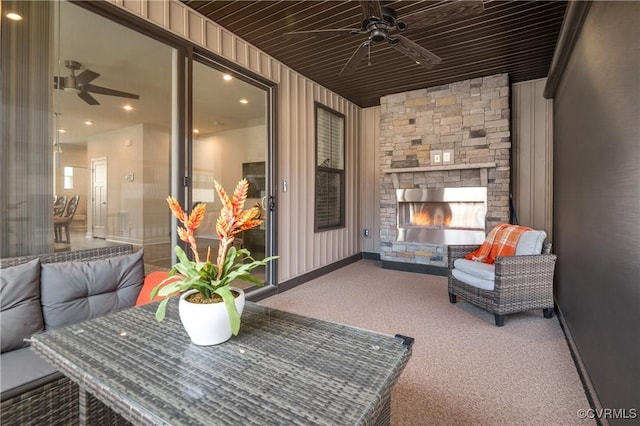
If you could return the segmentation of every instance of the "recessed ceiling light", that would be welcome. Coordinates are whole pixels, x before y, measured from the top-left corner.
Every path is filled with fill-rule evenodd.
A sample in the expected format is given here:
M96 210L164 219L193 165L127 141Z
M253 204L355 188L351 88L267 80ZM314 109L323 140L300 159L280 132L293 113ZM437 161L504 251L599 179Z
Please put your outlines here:
M244 99L242 99L241 98L240 103L244 104L248 104L248 100Z
M90 120L88 120L84 122L85 125L90 126L94 124L94 122Z
M223 76L223 80L227 81L231 81L233 77L231 75L225 74Z
M61 128L57 130L59 131L57 132L62 133L66 133L66 129L62 128Z
M193 129L193 133L198 134L199 133L199 129Z
M132 106L127 104L128 105L123 105L125 106L121 107L127 111L129 111L133 110L133 107Z
M10 12L5 15L8 19L10 19L15 21L19 21L23 19L21 15L18 14L13 12Z

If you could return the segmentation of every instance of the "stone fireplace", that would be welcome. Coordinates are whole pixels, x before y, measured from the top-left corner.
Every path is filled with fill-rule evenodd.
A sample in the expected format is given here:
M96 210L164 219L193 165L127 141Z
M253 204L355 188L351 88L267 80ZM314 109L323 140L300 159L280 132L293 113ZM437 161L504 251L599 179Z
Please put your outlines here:
M380 160L381 168L380 250L383 267L403 269L402 264L409 266L405 269L442 274L447 264L447 244L480 244L488 230L498 222L509 222L510 156L511 141L510 134L509 82L506 73L425 89L390 95L381 98Z

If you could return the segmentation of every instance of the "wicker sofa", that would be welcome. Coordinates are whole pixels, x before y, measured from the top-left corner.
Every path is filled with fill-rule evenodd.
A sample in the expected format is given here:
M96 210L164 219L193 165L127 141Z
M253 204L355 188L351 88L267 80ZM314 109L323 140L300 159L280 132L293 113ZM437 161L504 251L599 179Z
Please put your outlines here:
M37 322L25 317L25 311L16 314L15 310L31 303L31 314L42 308L42 331L134 306L144 278L144 266L141 252L134 253L131 245L118 246L47 254L42 255L0 259L0 278L2 282L2 350L0 366L2 374L1 414L3 424L66 425L79 424L79 401L78 386L32 352L28 346L28 335L24 345L15 342L7 343L8 335L23 332ZM97 414L91 420L91 424L126 424L126 422L96 399L89 396L90 412ZM9 301L19 295L29 292L22 287L34 287L32 283L21 282L31 279L23 270L28 265L36 265L32 268L39 281L36 285L37 297L30 295L28 300ZM34 300L42 305L33 307Z
M450 303L455 303L459 297L494 314L496 326L503 326L506 314L538 309L542 309L545 318L551 318L553 314L554 303L553 294L553 280L556 260L556 256L551 253L551 244L544 242L540 254L510 256L497 258L495 264L494 290L488 290L462 282L453 275L454 265L457 259L463 259L465 255L478 249L479 245L448 245L448 287Z

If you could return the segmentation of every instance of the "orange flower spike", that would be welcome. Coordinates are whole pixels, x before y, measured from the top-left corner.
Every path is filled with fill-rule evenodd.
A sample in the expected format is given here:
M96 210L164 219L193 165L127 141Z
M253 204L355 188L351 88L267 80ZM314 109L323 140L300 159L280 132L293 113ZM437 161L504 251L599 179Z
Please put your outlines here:
M218 182L214 180L214 182L215 188L221 201L223 205L223 210L226 208L230 210L231 210L231 202L228 197L223 187Z
M179 203L174 197L170 196L169 195L166 199L169 205L170 209L174 215L180 222L185 223L187 219L187 215L186 214L183 210Z
M237 232L238 232L254 228L261 225L263 221L261 220L252 220L245 222L243 225L238 228Z
M200 203L195 206L190 215L185 225L188 230L193 232L199 227L204 217L206 209L206 204Z
M242 211L247 196L248 190L248 182L246 179L242 179L238 184L235 189L232 200L233 215L237 218Z
M177 230L178 235L181 240L185 242L190 242L190 235L188 230L184 228L180 227L178 227Z
M230 231L228 222L223 218L222 215L218 217L216 224L216 231L220 240L221 240L228 236Z
M262 223L262 220L258 218L260 218L261 214L260 210L256 207L253 207L249 209L242 212L237 219L236 224L236 228L244 227L247 222L252 221L258 221L258 225ZM249 229L248 227L243 229ZM255 225L251 227L258 226Z

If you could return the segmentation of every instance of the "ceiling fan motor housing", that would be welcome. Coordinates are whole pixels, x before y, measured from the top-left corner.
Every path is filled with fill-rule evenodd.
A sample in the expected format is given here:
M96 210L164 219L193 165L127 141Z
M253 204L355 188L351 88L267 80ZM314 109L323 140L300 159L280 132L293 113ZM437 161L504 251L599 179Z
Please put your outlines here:
M369 32L369 39L373 42L378 43L387 40L390 31L396 29L403 30L406 28L406 24L400 21L396 21L397 16L394 10L386 7L382 7L382 17L377 17L373 16L364 18L362 22L363 30Z
M63 80L63 84L64 90L68 92L77 93L81 92L81 91L78 87L77 79L75 75L73 74L62 78L64 79Z

